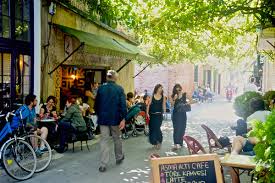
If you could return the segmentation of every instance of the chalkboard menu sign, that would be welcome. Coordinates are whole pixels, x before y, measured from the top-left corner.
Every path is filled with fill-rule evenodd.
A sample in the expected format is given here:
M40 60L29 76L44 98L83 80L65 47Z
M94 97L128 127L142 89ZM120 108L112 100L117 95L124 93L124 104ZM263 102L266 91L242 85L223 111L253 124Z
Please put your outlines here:
M221 170L221 166L217 155L194 155L190 156L180 156L172 157L156 158L151 160L152 166L154 183L222 183L223 181Z

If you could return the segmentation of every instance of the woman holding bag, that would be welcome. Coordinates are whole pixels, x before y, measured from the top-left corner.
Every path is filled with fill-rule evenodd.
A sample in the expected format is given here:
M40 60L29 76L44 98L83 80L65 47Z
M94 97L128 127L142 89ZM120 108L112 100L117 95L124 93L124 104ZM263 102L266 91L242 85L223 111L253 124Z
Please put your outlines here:
M173 92L171 98L171 103L174 108L172 117L173 127L174 130L173 133L174 146L172 150L176 150L182 147L183 143L183 139L182 139L185 133L186 127L187 118L186 113L187 112L191 110L190 104L187 103L186 98L186 93L184 93L182 92L182 88L180 84L176 84L173 89Z

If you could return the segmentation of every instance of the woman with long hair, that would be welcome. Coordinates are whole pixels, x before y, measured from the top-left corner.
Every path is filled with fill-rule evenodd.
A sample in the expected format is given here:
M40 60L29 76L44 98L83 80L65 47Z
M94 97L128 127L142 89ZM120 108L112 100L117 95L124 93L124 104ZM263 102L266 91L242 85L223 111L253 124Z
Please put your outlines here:
M183 105L187 104L186 97L186 93L184 93L182 92L182 88L180 84L176 84L173 89L173 92L171 96L171 103L174 108L172 117L173 127L173 137L174 145L173 150L176 150L182 147L183 143L182 137L184 136L186 128L186 120L187 122L186 112L183 110L181 110L180 106Z
M162 122L163 118L163 114L166 110L166 102L163 93L163 88L161 84L159 84L155 86L152 98L151 99L147 108L147 114L150 119L149 126L149 141L156 149L160 149L160 145L161 145L163 139L161 129Z

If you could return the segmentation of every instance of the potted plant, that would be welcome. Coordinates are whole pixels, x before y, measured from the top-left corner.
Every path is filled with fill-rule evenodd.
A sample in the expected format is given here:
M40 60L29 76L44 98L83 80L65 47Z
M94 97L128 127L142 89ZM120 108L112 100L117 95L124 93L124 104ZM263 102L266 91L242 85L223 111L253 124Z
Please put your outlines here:
M262 98L262 95L260 93L256 92L245 92L245 93L237 97L236 98L234 102L233 106L235 110L236 115L243 118L245 120L246 120L248 116L252 114L254 111L251 109L250 104L251 99L256 98Z
M258 178L257 182L262 183L274 183L275 181L275 110L273 110L273 112L268 116L266 121L265 122L255 121L253 124L253 129L249 134L249 136L252 136L257 138L258 139L258 143L256 144L254 148L255 154L256 154L255 159L257 163L256 168L254 171L254 175Z

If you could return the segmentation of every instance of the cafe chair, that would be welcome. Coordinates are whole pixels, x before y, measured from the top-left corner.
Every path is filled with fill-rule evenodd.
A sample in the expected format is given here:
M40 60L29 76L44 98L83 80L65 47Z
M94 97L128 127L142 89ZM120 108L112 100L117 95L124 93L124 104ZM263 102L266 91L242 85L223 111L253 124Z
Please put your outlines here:
M80 142L81 152L83 149L83 142L86 142L86 146L88 150L89 151L90 151L88 143L88 141L94 139L94 137L91 130L90 124L85 120L86 124L87 130L82 132L77 130L77 132L71 137L74 137L70 139L70 143L72 143L73 147L73 151L74 153L75 142L81 141Z
M188 135L184 136L183 135L183 140L184 140L186 144L190 155L202 153L205 154L207 153L203 147L197 140L190 136L186 136Z
M80 141L81 152L83 149L83 145L82 147L83 141L86 142L86 146L88 150L89 151L90 151L88 143L89 137L88 139L88 135L86 131L82 132L78 132L80 131L76 132L75 137L74 139L73 137L71 141L73 145L73 153L75 148L74 143Z
M209 147L209 153L212 153L218 151L218 150L227 148L227 149L230 154L231 150L231 143L228 145L224 147L221 145L217 137L214 133L210 128L203 124L200 126L206 131Z

